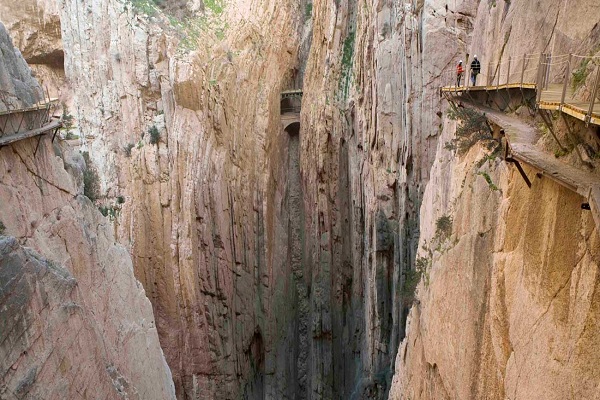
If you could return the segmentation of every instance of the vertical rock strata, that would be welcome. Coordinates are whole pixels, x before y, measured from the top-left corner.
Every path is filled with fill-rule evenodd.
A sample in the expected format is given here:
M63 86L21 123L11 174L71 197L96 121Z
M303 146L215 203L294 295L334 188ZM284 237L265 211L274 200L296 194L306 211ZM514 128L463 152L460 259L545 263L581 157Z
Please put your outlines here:
M597 336L598 322L600 238L591 213L581 209L582 197L547 178L535 178L536 170L526 166L524 171L535 179L532 188L528 188L517 171L498 160L481 163L487 153L477 145L463 158L456 160L441 145L421 207L433 212L421 215L422 231L420 246L420 257L430 265L430 271L419 287L419 302L410 312L407 338L402 344L396 363L396 373L390 399L480 399L595 398L600 380L596 365L600 359ZM441 239L435 223L443 216L452 216L452 235ZM450 140L454 131L451 123L443 138ZM485 181L482 172L487 173L496 189Z
M291 228L288 219L299 217L300 183L287 185L290 169L298 176L298 162L288 158L288 140L299 142L282 129L279 119L279 91L294 87L297 44L296 33L305 9L276 1L241 1L228 5L221 13L209 12L210 21L192 12L182 24L156 11L152 17L128 3L98 0L89 2L64 1L61 19L66 58L66 73L73 86L78 120L93 162L100 172L102 192L108 196L106 205L113 206L120 195L125 199L114 228L121 242L129 248L134 257L134 269L153 305L162 347L172 371L179 398L209 399L260 398L293 398L297 392L297 304L293 301L296 285L290 265L292 259L298 265L300 246L289 252L288 240L302 233ZM151 143L151 130L159 134L155 143Z
M100 176L101 204L114 212L113 220L93 220L103 227L110 224L118 240L133 256L133 269L153 305L156 327L180 399L382 399L386 398L465 399L496 395L527 399L539 392L560 390L530 373L527 385L521 385L520 373L528 374L526 365L547 365L549 377L584 376L588 382L598 382L591 364L597 360L589 332L594 332L598 233L590 218L576 207L581 199L546 180L528 193L515 174L494 161L482 165L501 191L493 190L474 166L484 155L478 147L462 158L452 158L445 146L456 126L446 120L439 92L443 74L468 52L495 63L530 52L589 52L598 41L598 6L583 0L568 8L565 1L432 1L350 0L289 3L272 0L240 0L223 3L171 2L160 11L136 2L108 0L59 1L66 75L73 91L73 108L85 146ZM282 126L279 116L279 91L295 88L302 82L304 93L300 125ZM419 287L419 304L411 309L408 332L405 326L412 295L406 290L416 261L429 265L429 273ZM435 228L441 216L453 217L452 235L442 241ZM31 262L20 281L42 280L43 262ZM27 258L28 253L7 242L5 252ZM572 392L583 398L594 390L587 385ZM77 296L60 287L55 298ZM76 204L91 215L91 206L79 198ZM538 211L531 208L539 197L546 200ZM531 239L540 235L548 240L538 243ZM44 254L44 245L30 245Z
M306 270L310 277L311 334L309 398L381 399L387 397L399 341L404 335L404 323L409 294L403 291L405 276L413 267L418 237L418 209L433 158L441 120L436 114L440 102L434 73L450 63L453 53L449 53L453 27L449 21L435 17L445 6L440 2L398 4L390 1L364 2L343 1L337 2L316 1L314 11L313 45L307 66L301 136L303 177L306 215ZM467 3L462 9L473 7Z
M430 268L418 288L418 303L411 309L406 337L398 354L391 399L590 399L598 397L600 349L598 343L600 238L591 213L580 208L584 198L545 177L536 177L537 171L525 165L525 171L534 183L529 190L515 168L498 160L488 160L483 146L475 146L464 156L454 156L444 145L454 137L456 124L446 120L421 208L421 235L417 259ZM481 1L472 19L473 35L466 48L486 62L493 61L495 65L519 54L541 52L595 54L599 40L600 7L594 2L580 1L529 2L525 1L489 2ZM440 235L440 218L451 218L451 234Z
M60 2L52 0L5 0L0 3L0 19L10 34L16 47L20 49L25 60L29 64L42 88L53 97L57 97L60 93L65 93L62 99L66 101L68 89L65 85L64 65L64 54L61 36L61 30L58 6Z
M88 199L81 194L82 171L85 167L82 159L46 136L19 141L0 149L0 311L0 398L86 398L175 399L175 392L171 375L161 350L150 303L141 285L134 277L131 258L124 247L116 244L109 225ZM38 101L39 87L19 52L13 48L4 28L0 23L0 65L2 90L5 95L0 101L0 111L9 105L14 109L16 101L21 108Z

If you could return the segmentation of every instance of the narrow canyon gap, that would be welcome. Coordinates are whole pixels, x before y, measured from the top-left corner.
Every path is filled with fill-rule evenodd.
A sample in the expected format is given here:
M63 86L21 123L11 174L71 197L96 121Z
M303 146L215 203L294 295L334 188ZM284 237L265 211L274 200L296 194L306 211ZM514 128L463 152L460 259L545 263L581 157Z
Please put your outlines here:
M271 0L3 0L0 5L0 51L0 112L29 107L53 96L63 129L0 146L0 398L274 399L428 399L595 399L600 395L599 282L600 243L594 202L600 165L600 131L593 117L580 119L566 106L544 109L537 98L540 75L573 98L572 103L591 104L599 80L600 7L595 0L302 0L296 3ZM454 89L458 59L468 68L475 53L481 61L480 92ZM560 180L563 166L588 185L584 190ZM500 87L521 80L518 89Z

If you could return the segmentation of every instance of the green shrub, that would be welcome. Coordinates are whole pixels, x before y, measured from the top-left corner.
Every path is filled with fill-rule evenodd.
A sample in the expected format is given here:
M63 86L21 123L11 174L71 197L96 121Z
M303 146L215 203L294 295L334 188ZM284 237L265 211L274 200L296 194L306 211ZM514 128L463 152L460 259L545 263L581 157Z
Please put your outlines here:
M84 194L87 197L93 202L97 200L100 196L99 178L98 174L96 170L92 165L91 160L87 151L84 151L82 154L84 159L86 163L86 168L83 172Z
M61 117L63 125L63 129L68 131L73 128L73 122L74 118L70 113L67 105L63 102L62 104L63 112Z
M108 217L112 221L114 221L119 215L120 211L120 207L112 205L108 206L103 206L99 207L99 210L103 216Z
M351 76L352 74L352 66L354 54L355 35L355 31L350 31L347 35L344 41L342 52L341 67L341 73L339 86L341 90L343 101L347 98L349 90Z
M461 121L456 130L456 137L450 142L446 143L444 147L450 150L455 150L460 155L466 154L471 147L481 140L492 139L491 132L485 115L469 108L452 106L447 113L449 119Z
M6 229L6 228L2 221L0 221L0 235L3 235Z
M156 125L154 125L148 129L148 132L150 136L150 138L149 142L152 144L156 144L159 142L160 138L160 133Z
M572 72L572 87L575 91L579 89L585 82L589 73L588 69L588 65L591 59L586 59L581 63L580 67Z
M431 266L431 259L424 257L417 257L415 264L415 269L405 271L404 276L404 281L401 290L401 295L403 306L410 307L416 299L416 289L422 278L426 287L429 286L429 270Z
M116 201L118 205L123 204L125 203L125 200L124 196L118 196Z
M440 239L445 239L451 236L452 232L452 224L453 222L451 216L444 215L436 220L436 234Z
M306 6L305 11L305 15L306 19L310 19L312 16L313 4L311 3L307 3Z
M487 172L481 172L481 171L476 174L483 176L486 181L487 182L490 189L490 190L494 191L498 191L499 189L493 182L491 178Z
M409 307L412 305L416 298L415 294L417 286L421 278L421 272L416 269L414 270L408 270L405 272L404 281L402 286L401 291L402 302L404 306Z
M215 15L220 15L223 13L225 4L223 0L205 0L203 1L205 8L205 9L209 10Z
M131 4L133 5L134 10L138 13L145 14L149 16L152 16L156 14L157 10L158 3L163 3L158 1L152 0L131 0Z

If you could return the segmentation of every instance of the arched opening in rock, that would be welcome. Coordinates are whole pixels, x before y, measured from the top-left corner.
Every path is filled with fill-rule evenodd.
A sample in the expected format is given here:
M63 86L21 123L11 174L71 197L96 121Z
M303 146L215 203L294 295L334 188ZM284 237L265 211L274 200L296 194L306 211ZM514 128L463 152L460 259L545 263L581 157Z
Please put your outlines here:
M284 131L288 133L291 136L296 136L299 134L300 130L300 123L298 122L292 122L284 128Z

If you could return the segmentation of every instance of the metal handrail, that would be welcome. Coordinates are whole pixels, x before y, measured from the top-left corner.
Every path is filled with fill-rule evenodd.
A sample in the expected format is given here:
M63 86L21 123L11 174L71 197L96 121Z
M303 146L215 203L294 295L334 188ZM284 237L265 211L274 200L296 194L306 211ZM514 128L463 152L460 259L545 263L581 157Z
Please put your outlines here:
M543 103L542 92L548 89L550 84L562 83L562 88L557 108L561 112L566 106L570 109L569 113L583 120L587 124L593 122L600 125L600 117L594 110L600 90L600 66L597 70L596 75L592 80L591 97L585 110L579 105L575 106L572 97L573 93L569 94L568 87L572 82L574 67L574 59L585 59L594 60L594 64L598 64L597 60L600 56L583 56L575 54L568 54L554 55L548 53L526 54L519 58L507 57L509 59L496 64L492 62L487 63L487 72L483 71L479 79L485 86L485 90L498 90L503 87L518 85L521 89L531 87L531 83L527 82L529 74L537 70L536 78L534 79L536 91L536 104ZM450 84L441 88L447 92L460 93L472 90L470 79L471 68L468 64L465 69L464 86L457 86L455 69L439 74L443 81ZM530 62L538 58L537 67L529 68ZM575 109L580 111L571 111ZM562 75L562 79L558 79Z
M24 131L29 131L39 129L49 122L52 114L58 103L58 99L50 99L47 101L38 103L33 106L17 109L7 110L0 113L0 137L15 135Z

